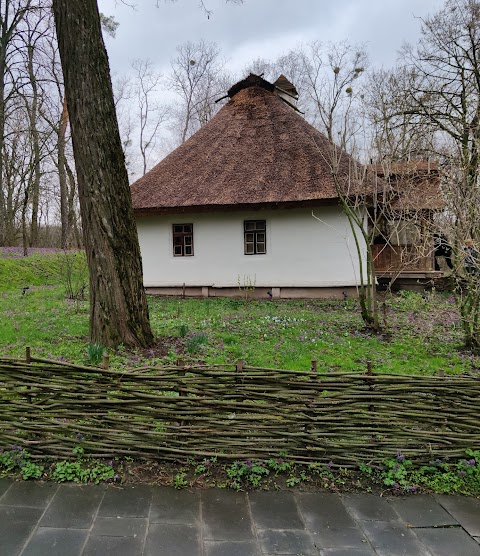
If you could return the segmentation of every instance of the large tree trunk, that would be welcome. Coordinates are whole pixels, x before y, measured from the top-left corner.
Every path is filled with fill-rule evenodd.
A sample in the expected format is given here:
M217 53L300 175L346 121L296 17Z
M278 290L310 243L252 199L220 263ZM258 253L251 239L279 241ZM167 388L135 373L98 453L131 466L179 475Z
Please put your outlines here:
M53 7L74 149L84 241L90 273L90 332L92 341L113 347L122 343L127 346L145 346L154 341L148 319L148 308L142 282L142 267L137 233L124 157L118 129L107 57L101 33L100 19L96 0L53 0Z

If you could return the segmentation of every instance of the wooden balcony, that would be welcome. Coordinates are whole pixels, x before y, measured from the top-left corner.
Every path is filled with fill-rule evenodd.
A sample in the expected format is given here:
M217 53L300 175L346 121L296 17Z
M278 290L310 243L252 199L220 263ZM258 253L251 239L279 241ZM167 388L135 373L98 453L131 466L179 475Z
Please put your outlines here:
M426 253L425 246L409 245L401 245L395 246L383 244L374 244L372 247L372 252L375 268L377 275L381 274L400 273L417 273L434 272L434 254L433 247L430 253Z

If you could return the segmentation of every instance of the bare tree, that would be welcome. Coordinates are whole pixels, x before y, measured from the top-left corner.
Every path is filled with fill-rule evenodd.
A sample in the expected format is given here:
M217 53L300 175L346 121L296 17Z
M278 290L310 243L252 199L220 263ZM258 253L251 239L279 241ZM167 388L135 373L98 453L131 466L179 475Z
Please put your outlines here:
M137 106L137 112L139 140L139 146L142 162L142 176L146 173L149 166L150 155L157 145L160 126L167 120L169 114L169 110L167 106L160 103L158 98L158 94L161 83L162 74L155 72L151 60L134 60L131 65L135 72L133 84L133 93Z
M448 0L442 10L422 21L421 39L416 46L407 46L403 53L411 71L417 75L414 85L410 90L410 106L405 110L407 114L421 117L443 136L446 147L444 151L446 174L445 189L450 211L453 217L449 234L452 238L457 260L456 268L458 299L465 335L466 344L473 347L480 347L480 257L480 41L480 0Z
M324 45L317 41L313 41L300 53L303 64L303 83L304 91L310 102L310 116L317 127L326 133L327 137L333 142L340 145L345 145L356 133L353 115L356 104L361 94L361 87L359 82L366 69L368 61L366 52L363 46L352 45L346 41Z
M33 0L3 0L0 4L0 245L5 244L5 239L7 219L7 204L8 200L5 196L4 175L5 170L4 165L5 126L9 101L14 97L15 89L10 79L10 68L15 51L15 42L17 38L18 30L19 26L33 6Z
M171 62L172 70L168 80L170 88L178 97L180 102L174 116L179 124L175 127L180 130L179 142L182 143L210 119L219 107L213 102L225 94L225 79L222 79L225 64L220 59L220 51L216 43L209 43L202 40L196 43L188 42L177 47L177 56Z
M367 76L367 80L362 89L364 110L370 132L372 136L373 157L380 163L384 161L404 161L430 158L438 152L435 137L435 130L430 123L422 116L418 114L413 114L408 110L411 104L410 91L415 88L418 77L414 71L404 66L400 66L389 70L384 69L371 71Z
M41 112L44 97L42 67L39 59L43 41L50 30L48 12L39 6L34 13L25 18L23 28L19 38L20 50L23 54L25 80L19 91L20 96L24 99L25 106L28 116L30 141L32 156L31 173L25 193L24 208L28 201L31 206L31 212L30 237L28 242L30 246L38 245L39 223L40 191L42 172L41 164L44 157L43 148L46 144L46 139L43 135ZM23 229L23 242L25 251L27 244L25 214L25 209L22 216Z
M265 78L274 81L282 74L293 83L299 93L298 108L305 113L306 120L326 134L331 141L337 144L344 144L356 134L355 117L363 93L361 83L368 66L368 58L364 45L353 45L346 41L324 44L318 40L308 43L300 43L294 48L272 61L261 58L254 60L244 70L259 74L264 74Z

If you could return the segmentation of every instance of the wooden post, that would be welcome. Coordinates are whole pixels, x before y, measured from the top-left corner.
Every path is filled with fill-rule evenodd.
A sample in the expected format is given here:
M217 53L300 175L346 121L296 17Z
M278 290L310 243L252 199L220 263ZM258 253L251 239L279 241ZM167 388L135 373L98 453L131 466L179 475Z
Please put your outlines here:
M178 358L176 363L179 368L183 369L184 365L184 363L183 359L179 358ZM179 388L179 396L185 396L187 395L183 392L182 391L180 387ZM180 370L179 372L179 376L183 376L185 375L185 371L184 370Z
M102 361L102 368L104 369L108 369L109 367L109 357L107 354L103 354Z
M26 363L29 364L31 363L31 354L30 347L27 346L26 349ZM27 396L28 403L32 403L32 399L31 394L27 394L26 398ZM27 391L31 391L31 386L27 386Z
M317 371L317 360L311 360L311 372L312 372L316 373Z
M243 371L244 367L244 360L242 359L238 359L236 365L236 370L237 374L234 379L236 384L238 384L242 381L243 383L243 378L240 376Z
M371 361L367 361L367 368L366 375L370 377L372 377L373 376L372 365ZM366 379L366 382L368 386L370 391L374 391L374 384L372 380ZM368 407L369 412L370 411L374 411L374 406L372 402ZM371 401L373 402L373 398Z
M445 371L443 369L439 369L437 373L439 377L445 377Z

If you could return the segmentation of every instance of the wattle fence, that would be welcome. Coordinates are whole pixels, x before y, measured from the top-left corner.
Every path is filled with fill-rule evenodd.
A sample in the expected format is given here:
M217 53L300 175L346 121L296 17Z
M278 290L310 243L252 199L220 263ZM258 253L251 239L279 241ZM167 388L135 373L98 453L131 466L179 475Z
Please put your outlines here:
M28 361L0 359L0 449L18 445L28 449L34 457L64 458L72 455L72 448L81 444L87 454L97 457L129 456L136 459L146 459L184 461L188 458L202 459L215 456L224 460L261 459L287 454L289 459L301 463L324 462L351 467L363 462L378 462L401 451L419 463L447 457L462 457L466 448L480 449L480 380L475 377L443 376L411 376L339 373L303 372L245 367L240 361L236 367L179 367L133 369L126 371L88 367L32 358Z

